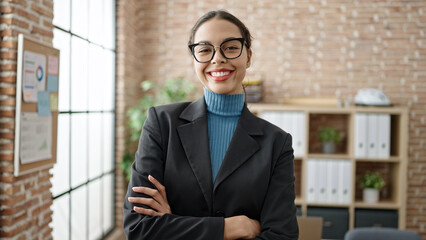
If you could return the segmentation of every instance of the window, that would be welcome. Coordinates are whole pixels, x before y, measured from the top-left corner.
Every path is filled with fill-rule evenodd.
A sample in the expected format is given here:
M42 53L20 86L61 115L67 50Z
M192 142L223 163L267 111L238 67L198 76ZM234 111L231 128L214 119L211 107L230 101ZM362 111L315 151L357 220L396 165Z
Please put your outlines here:
M53 45L60 50L59 103L57 154L57 162L52 170L53 218L51 225L54 239L101 239L114 228L114 150L115 88L115 0L54 0L54 34Z

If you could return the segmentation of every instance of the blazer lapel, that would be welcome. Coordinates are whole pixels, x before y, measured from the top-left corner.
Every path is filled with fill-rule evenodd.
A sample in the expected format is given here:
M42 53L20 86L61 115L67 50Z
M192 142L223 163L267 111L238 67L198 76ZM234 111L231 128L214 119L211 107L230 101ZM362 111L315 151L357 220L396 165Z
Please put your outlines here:
M261 148L255 139L251 136L258 135L262 135L263 133L261 129L256 125L257 119L245 106L242 111L241 116L234 133L227 151L216 178L213 191L215 191L220 184L230 175L236 170L245 162L255 153Z
M181 142L190 165L197 179L210 211L212 207L212 190L213 186L212 179L212 173L210 155L208 137L208 130L206 108L204 98L201 98L197 101L192 103L184 110L180 116L181 119L184 119L190 122L180 126L177 129Z

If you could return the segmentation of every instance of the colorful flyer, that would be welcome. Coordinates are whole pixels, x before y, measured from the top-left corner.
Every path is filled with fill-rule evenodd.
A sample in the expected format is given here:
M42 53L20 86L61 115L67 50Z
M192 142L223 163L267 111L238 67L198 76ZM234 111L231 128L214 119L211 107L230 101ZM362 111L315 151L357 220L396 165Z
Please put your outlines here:
M38 91L44 91L46 87L46 56L36 53L29 51L24 51L23 68L23 97L24 101L29 102L37 102L37 95Z
M50 92L50 111L53 112L57 112L58 110L58 94L56 93Z
M56 75L52 75L48 74L47 77L47 91L58 92L58 76Z
M52 116L40 116L36 113L21 113L21 123L20 132L21 136L20 151L20 159L22 164L24 164L38 161L48 159L52 157Z
M48 56L48 69L47 73L50 74L54 75L58 75L59 69L59 58L55 56Z
M45 91L38 91L37 98L37 111L39 116L47 116L51 115L50 106L50 96L49 92Z

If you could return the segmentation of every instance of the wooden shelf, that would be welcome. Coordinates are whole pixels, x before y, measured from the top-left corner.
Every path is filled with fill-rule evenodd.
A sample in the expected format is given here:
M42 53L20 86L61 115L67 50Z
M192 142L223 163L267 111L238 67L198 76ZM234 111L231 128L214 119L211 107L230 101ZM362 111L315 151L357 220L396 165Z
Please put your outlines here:
M395 210L399 208L400 206L400 205L394 202L389 200L390 201L383 200L385 201L380 201L377 203L366 203L362 201L356 201L354 204L355 208L359 208L376 209L393 209Z
M385 162L396 163L401 162L401 158L400 157L392 156L390 157L385 159L381 158L359 158L355 159L355 161L360 162Z
M313 154L308 154L307 158L310 158L314 159L318 158L319 159L350 159L350 156L347 154L329 154L315 153L311 153Z
M408 133L408 109L400 107L375 107L353 106L345 107L296 105L251 103L247 105L251 111L259 116L267 112L295 112L304 114L305 123L304 144L304 155L296 157L294 162L296 180L295 185L296 195L295 204L299 206L304 217L309 211L308 207L335 208L347 208L349 213L349 229L355 228L355 210L360 209L383 210L393 210L397 212L398 218L398 227L404 230L406 223L406 196L408 149L407 151ZM350 181L352 200L345 204L322 202L306 203L307 182L307 167L308 159L335 160L345 160L351 162L352 169L346 180ZM355 134L355 116L360 113L375 114L390 114L390 156L386 158L356 158L354 154ZM386 185L382 192L383 199L374 204L364 203L361 199L363 193L359 186L360 177L367 171L377 171L381 173L386 181ZM342 141L336 145L336 154L323 154L317 135L318 130L326 126L334 126L343 136ZM286 130L283 124L285 131L292 133L290 129Z
M316 203L306 203L308 207L330 207L345 208L349 208L350 206L350 204L331 203L323 202L320 202Z

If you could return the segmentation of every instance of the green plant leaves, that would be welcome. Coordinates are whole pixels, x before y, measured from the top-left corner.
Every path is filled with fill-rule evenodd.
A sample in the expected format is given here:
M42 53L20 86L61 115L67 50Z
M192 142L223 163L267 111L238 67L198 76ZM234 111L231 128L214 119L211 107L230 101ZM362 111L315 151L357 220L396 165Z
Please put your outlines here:
M375 172L366 172L361 179L360 183L360 187L364 189L365 188L372 188L380 190L381 189L385 186L385 183L383 179L379 173Z
M187 101L192 95L195 89L194 85L183 78L169 79L161 87L157 87L157 84L148 80L142 82L140 86L144 93L143 97L139 100L138 105L130 107L127 111L126 114L128 118L129 138L126 143L129 147L139 140L143 125L146 120L149 108L153 106L177 102ZM131 174L131 166L134 160L134 155L130 154L128 149L123 156L122 161L119 166L123 171L126 176L127 180L130 180Z

